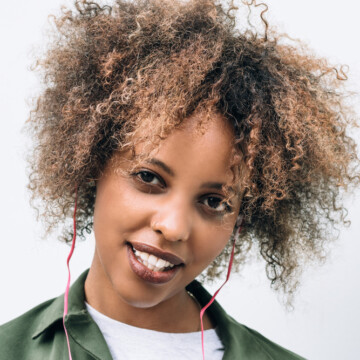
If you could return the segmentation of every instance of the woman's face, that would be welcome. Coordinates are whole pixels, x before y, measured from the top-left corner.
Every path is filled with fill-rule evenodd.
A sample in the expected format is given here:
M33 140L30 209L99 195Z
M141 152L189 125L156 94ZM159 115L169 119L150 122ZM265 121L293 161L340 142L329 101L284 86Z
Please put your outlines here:
M220 115L215 114L206 126L206 131L199 132L196 124L198 115L185 120L181 127L169 135L158 148L150 153L150 158L133 168L134 163L129 154L119 154L116 163L120 171L116 172L109 164L98 181L94 217L94 230L96 242L96 248L93 266L103 277L102 283L115 297L119 297L128 304L137 307L146 308L154 306L184 291L185 286L204 270L223 249L232 233L239 207L238 197L232 199L229 205L221 202L225 197L221 184L229 184L232 177L229 166L231 158L233 135L230 127ZM136 148L136 154L141 155L143 150L141 145Z

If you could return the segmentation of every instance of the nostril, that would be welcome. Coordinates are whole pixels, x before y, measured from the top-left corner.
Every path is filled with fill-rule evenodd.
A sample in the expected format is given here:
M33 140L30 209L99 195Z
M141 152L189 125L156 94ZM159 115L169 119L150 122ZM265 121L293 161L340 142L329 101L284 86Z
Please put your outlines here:
M170 216L164 217L161 221L157 220L152 222L150 226L152 230L158 234L161 234L166 240L171 241L186 241L189 237L191 224L182 217L180 217L175 214L171 214Z
M155 222L151 224L151 229L156 232L159 233L161 233L161 231L158 226L158 222Z

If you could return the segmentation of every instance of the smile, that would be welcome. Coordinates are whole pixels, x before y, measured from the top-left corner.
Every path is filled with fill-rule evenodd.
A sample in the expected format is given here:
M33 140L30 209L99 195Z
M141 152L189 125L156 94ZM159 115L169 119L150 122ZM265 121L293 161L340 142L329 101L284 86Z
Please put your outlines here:
M133 244L127 243L127 253L130 267L135 274L144 281L156 284L162 284L168 282L173 279L178 272L184 265L181 259L172 254L166 253L145 244ZM150 252L138 250L140 248L143 250L147 250ZM171 263L169 258L174 259ZM156 252L158 256L152 253Z
M133 249L135 255L138 261L139 261L143 264L149 269L153 271L164 271L169 270L175 266L175 265L165 260L148 253L139 251L135 249Z

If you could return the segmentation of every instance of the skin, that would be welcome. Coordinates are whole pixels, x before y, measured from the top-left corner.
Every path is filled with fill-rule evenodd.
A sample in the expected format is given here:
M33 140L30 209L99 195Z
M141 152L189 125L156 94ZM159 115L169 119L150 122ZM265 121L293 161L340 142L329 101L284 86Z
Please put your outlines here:
M196 125L201 114L186 119L180 127L172 133L150 154L152 159L156 158L171 169L172 175L158 164L143 161L133 170L133 161L127 153L117 154L116 170L110 161L98 182L94 215L94 231L96 242L95 254L85 285L85 293L87 302L100 312L116 320L135 326L165 332L190 332L199 330L199 307L187 293L185 287L212 262L228 242L235 224L240 204L238 197L231 199L231 211L227 211L226 206L220 202L225 196L224 191L208 183L230 184L231 174L229 168L232 151L233 131L220 114L214 114L207 124L205 131L200 132ZM164 284L155 284L149 283L138 277L131 269L127 255L127 241L144 243L172 253L183 259L185 264L172 280ZM206 329L217 326L206 315L204 319ZM136 148L136 154L141 154L143 149L141 145Z

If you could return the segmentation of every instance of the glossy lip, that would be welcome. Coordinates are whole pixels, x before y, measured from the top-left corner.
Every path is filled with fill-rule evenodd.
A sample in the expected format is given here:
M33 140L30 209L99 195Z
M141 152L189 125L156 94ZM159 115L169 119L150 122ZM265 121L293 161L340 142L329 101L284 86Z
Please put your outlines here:
M130 243L131 246L135 249L139 251L144 252L151 254L152 254L157 257L165 260L175 265L177 265L184 264L184 260L177 256L171 253L167 252L164 251L147 244L134 242L136 243Z
M163 284L168 282L173 279L178 272L182 266L178 264L169 270L165 271L153 271L147 268L145 265L138 261L135 255L131 244L127 243L126 245L128 258L130 267L135 274L140 278L147 282L155 284ZM141 251L143 250L138 250Z

